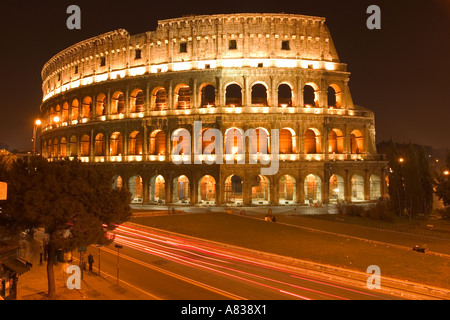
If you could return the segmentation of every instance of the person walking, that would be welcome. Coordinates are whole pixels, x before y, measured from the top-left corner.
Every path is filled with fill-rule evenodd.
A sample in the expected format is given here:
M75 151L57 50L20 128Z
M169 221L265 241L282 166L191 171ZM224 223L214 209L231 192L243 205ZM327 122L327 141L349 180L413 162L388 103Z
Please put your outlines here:
M93 268L94 259L92 254L90 253L88 257L89 269L90 272L92 272Z

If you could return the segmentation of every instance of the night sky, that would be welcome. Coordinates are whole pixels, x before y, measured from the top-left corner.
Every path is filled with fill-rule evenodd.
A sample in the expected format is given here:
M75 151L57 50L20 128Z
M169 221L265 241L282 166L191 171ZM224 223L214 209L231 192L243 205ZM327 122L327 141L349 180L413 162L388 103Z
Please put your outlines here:
M17 149L30 150L34 119L38 117L42 96L40 72L44 64L57 53L78 42L116 29L123 28L134 34L155 30L158 20L180 17L189 14L254 13L285 13L311 15L325 17L341 61L347 64L350 73L350 87L354 103L369 108L375 112L377 128L377 143L391 138L398 143L411 142L439 148L450 148L450 0L403 0L373 1L357 0L341 1L337 0L291 1L276 0L266 1L158 1L154 0L114 1L59 1L19 1L3 0L0 5L1 45L1 61L0 144L7 144L11 150ZM382 12L382 30L368 30L366 26L367 15L366 10L371 3L379 5ZM70 30L66 29L67 7L73 4L80 5L82 17L82 30Z

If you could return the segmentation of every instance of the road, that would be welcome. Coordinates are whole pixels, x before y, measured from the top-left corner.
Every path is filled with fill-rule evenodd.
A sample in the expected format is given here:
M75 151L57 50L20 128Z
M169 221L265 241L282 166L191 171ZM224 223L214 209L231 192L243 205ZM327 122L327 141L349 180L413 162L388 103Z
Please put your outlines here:
M100 273L116 277L119 270L119 280L131 285L146 293L149 299L170 300L292 300L389 300L398 298L372 290L357 288L310 276L292 268L278 265L260 258L256 259L244 256L243 252L188 237L178 236L168 236L163 233L138 227L134 225L126 224L115 229L115 243L100 250L92 248L88 249L97 257L94 267L98 267L98 261L100 256ZM115 244L121 245L123 249L116 249Z

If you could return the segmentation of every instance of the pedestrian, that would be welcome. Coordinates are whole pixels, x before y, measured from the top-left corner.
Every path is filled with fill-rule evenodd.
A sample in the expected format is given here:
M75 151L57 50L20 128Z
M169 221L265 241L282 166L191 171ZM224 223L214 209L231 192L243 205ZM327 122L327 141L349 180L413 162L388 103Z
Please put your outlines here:
M88 257L89 269L89 271L93 272L91 271L94 269L92 269L94 261L93 255L90 253Z

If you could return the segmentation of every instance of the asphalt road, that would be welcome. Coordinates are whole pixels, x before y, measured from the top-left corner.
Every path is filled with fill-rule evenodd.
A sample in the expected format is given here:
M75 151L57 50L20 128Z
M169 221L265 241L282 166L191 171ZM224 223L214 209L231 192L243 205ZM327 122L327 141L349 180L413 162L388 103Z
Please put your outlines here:
M396 297L383 294L374 290L364 289L309 276L291 268L275 265L268 261L246 257L232 249L225 249L221 246L186 237L168 237L163 234L129 225L123 225L115 231L115 243L105 248L89 248L95 259L94 266L96 273L100 263L100 271L103 276L107 275L116 278L119 273L119 281L123 281L146 293L149 299L168 300L323 300L386 300L397 299ZM123 249L116 249L115 244L121 245Z

